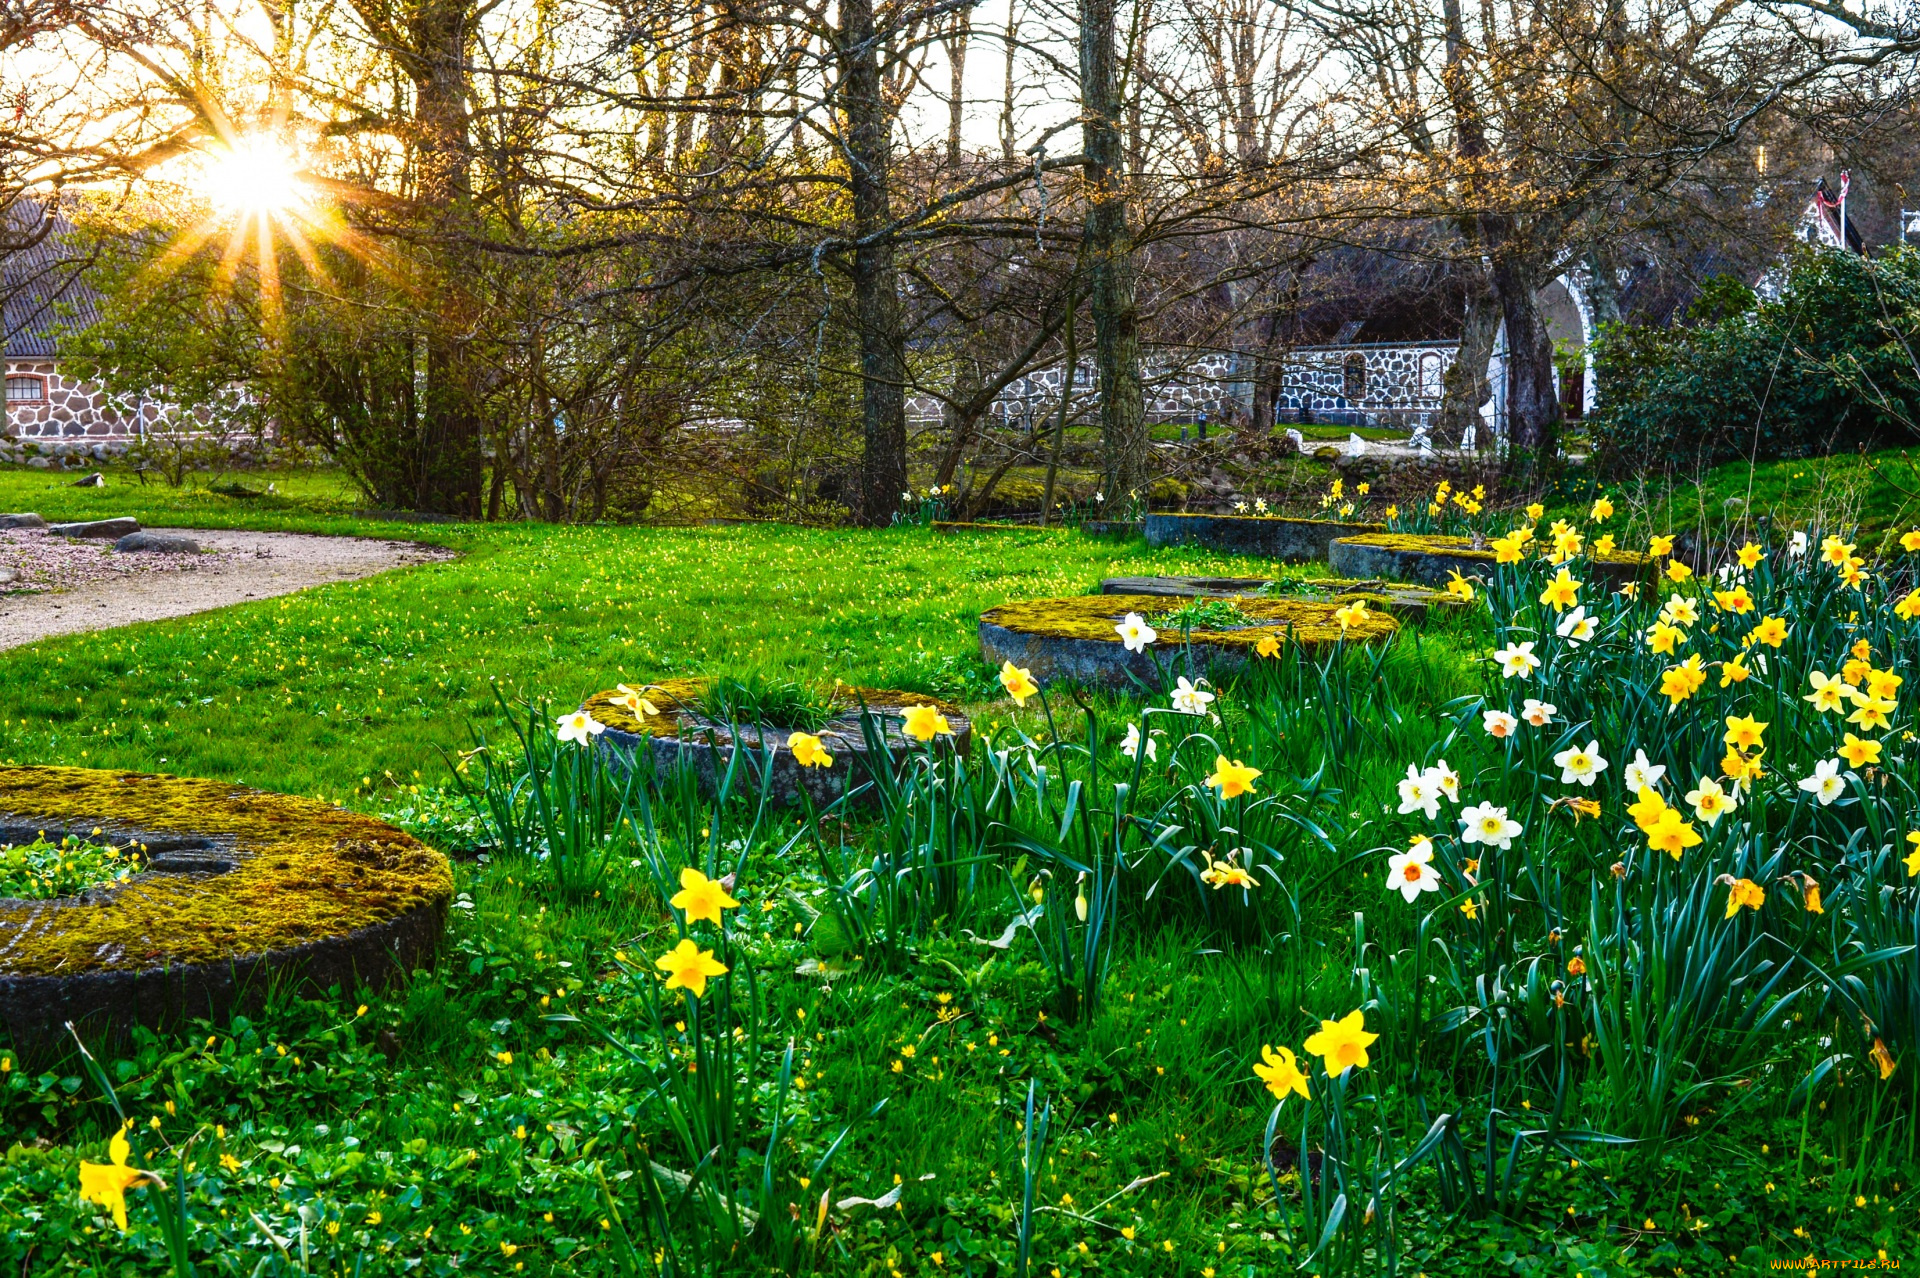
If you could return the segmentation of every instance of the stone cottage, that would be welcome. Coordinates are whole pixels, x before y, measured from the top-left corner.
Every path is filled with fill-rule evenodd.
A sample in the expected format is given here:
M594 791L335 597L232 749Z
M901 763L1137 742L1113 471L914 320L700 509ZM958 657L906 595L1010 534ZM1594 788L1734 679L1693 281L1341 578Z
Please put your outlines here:
M98 386L64 371L59 348L61 330L88 324L97 318L97 295L82 277L89 258L65 215L22 201L6 211L4 233L0 235L0 319L5 357L5 420L0 435L16 444L30 443L39 455L103 457L134 442L158 409L142 399L130 404L117 401ZM42 215L53 223L40 235Z

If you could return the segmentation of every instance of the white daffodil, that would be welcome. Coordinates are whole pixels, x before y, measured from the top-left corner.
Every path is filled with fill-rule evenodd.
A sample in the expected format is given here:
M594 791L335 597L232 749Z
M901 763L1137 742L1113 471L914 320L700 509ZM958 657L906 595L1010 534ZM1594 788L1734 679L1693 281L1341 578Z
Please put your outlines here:
M1467 807L1462 813L1461 819L1465 828L1461 836L1462 843L1477 843L1505 850L1510 848L1512 839L1522 832L1522 826L1508 818L1508 809L1501 805L1481 804Z
M604 732L606 727L585 710L579 710L563 716L557 720L557 738L562 743L578 743L582 745L590 744L592 738Z
M1498 739L1510 738L1517 728L1519 720L1510 713L1500 710L1485 710L1483 714L1483 727L1487 734Z
M1215 698L1215 694L1203 690L1184 676L1178 678L1176 689L1170 693L1170 703L1173 709L1183 714L1200 715L1207 713L1207 707Z
M1495 651L1493 657L1501 666L1504 678L1526 678L1542 664L1533 652L1535 641L1524 641Z
M1637 796L1642 789L1657 788L1666 774L1667 766L1653 764L1646 756L1644 749L1636 749L1635 757L1625 768L1623 776L1627 793Z
M1526 722L1535 727L1544 727L1551 724L1557 712L1557 705L1530 698L1524 701L1521 716Z
M1140 614L1129 612L1115 628L1127 651L1137 653L1142 652L1157 640L1158 632L1146 622Z
M1693 808L1696 817L1710 826L1715 825L1720 817L1736 807L1738 800L1738 790L1729 793L1715 779L1703 777L1699 780L1697 788L1686 793L1685 799Z
M1795 531L1790 537L1788 545L1788 553L1796 557L1804 555L1809 548L1809 540L1807 534L1803 531Z
M1592 639L1597 631L1597 620L1587 614L1584 604L1569 611L1556 626L1556 634L1567 640L1570 645L1576 646Z
M1822 806L1829 805L1845 792L1845 778L1840 774L1841 762L1838 758L1830 758L1817 764L1813 774L1797 783L1800 789L1814 795Z
M1567 749L1553 756L1554 763L1562 769L1562 784L1579 784L1590 788L1595 782L1599 773L1607 770L1608 762L1600 754L1597 740L1592 740L1582 749Z
M1126 735L1120 746L1122 753L1130 759L1136 758L1141 747L1142 735L1138 724L1129 724ZM1150 735L1145 738L1146 755L1149 761L1157 761L1157 742Z
M1430 819L1437 818L1440 792L1437 786L1428 784L1428 778L1413 765L1409 763L1406 777L1398 782L1397 787L1400 799L1399 813L1404 815L1419 811Z
M1433 766L1425 770L1424 777L1429 784L1437 788L1449 801L1459 802L1459 774L1449 766L1443 757Z
M1429 840L1422 836L1416 839L1408 851L1390 856L1387 880L1389 890L1398 890L1409 904L1413 902L1423 893L1439 891L1440 879L1432 864L1433 848Z

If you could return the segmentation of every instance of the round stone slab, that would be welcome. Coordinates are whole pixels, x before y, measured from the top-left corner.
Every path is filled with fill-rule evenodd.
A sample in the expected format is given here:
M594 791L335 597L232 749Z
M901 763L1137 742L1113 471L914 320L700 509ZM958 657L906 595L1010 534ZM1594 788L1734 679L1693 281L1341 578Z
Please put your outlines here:
M735 779L735 791L756 795L762 782L757 772L763 743L772 747L771 792L775 801L797 805L803 787L817 806L826 806L874 777L867 728L869 720L886 753L896 759L925 745L903 734L904 712L910 706L931 705L947 719L952 735L935 739L939 750L950 748L964 756L971 751L971 720L954 705L921 694L885 689L838 688L835 716L815 732L833 760L828 766L801 767L786 744L794 728L772 724L722 723L707 716L699 706L710 680L686 677L633 688L661 712L641 720L623 703L624 694L617 689L595 693L581 707L608 728L599 741L629 760L650 749L656 776L664 780L684 764L691 767L705 790L714 792L740 747L745 747Z
M1300 599L1331 599L1341 603L1360 596L1382 604L1402 620L1423 620L1430 609L1462 607L1464 602L1441 590L1382 581L1341 578L1300 579L1282 582L1259 578L1161 576L1107 578L1101 582L1100 593L1146 595L1176 598L1238 598L1251 595L1269 594Z
M1383 530L1384 525L1263 516L1160 513L1146 516L1144 533L1149 546L1194 545L1209 549L1300 561L1327 561L1329 548L1334 539L1353 534Z
M982 657L994 666L1006 661L1029 670L1038 682L1068 679L1091 686L1127 688L1139 681L1157 689L1175 669L1185 672L1179 629L1154 621L1177 608L1179 601L1162 595L1101 594L1007 604L984 613L979 626ZM1189 632L1195 666L1221 674L1236 669L1254 657L1257 645L1267 637L1313 649L1342 642L1361 643L1384 641L1398 630L1398 623L1386 613L1384 600L1371 600L1381 608L1343 630L1334 613L1353 598L1317 600L1255 596L1235 599L1248 624L1216 628L1196 627ZM1128 652L1115 627L1129 613L1140 613L1161 632L1159 642L1142 652Z
M1337 573L1357 577L1372 577L1444 587L1455 572L1464 578L1490 580L1497 563L1497 553L1467 537L1381 533L1344 537L1333 543L1328 560ZM1584 562L1590 566L1594 576L1616 587L1645 576L1651 561L1645 554L1617 550L1605 556L1587 556Z
M429 963L441 940L454 881L444 856L388 825L331 805L208 780L73 768L0 767L0 843L74 837L146 847L143 871L110 885L51 900L0 899L0 1021L24 1057L49 1058L71 1046L63 1024L72 1020L89 1043L115 1039L135 1023L158 1027L201 1016L217 1020L287 980L311 989L379 984Z
M181 534L165 533L144 530L123 536L114 541L113 550L117 553L141 553L200 554L202 549L195 539Z

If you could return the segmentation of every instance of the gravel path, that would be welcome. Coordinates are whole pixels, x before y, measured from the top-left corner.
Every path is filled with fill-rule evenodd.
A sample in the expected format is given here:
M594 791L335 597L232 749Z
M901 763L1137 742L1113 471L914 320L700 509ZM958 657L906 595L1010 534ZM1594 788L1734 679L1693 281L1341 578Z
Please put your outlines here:
M181 616L242 602L282 595L316 585L367 577L393 568L451 558L453 552L416 543L333 536L219 530L153 529L193 536L206 554L114 554L108 542L74 541L28 530L0 531L0 569L13 569L18 578L0 588L0 651L55 636Z

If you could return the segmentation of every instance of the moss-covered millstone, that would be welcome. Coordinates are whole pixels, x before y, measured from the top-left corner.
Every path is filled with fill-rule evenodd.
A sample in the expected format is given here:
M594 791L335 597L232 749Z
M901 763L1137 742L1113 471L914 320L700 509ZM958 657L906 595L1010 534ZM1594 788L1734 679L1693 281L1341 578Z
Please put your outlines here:
M1209 598L1232 599L1247 596L1268 595L1343 603L1357 597L1382 605L1402 620L1424 620L1429 610L1463 607L1462 601L1440 589L1370 580L1342 578L1317 578L1280 581L1258 578L1170 576L1104 578L1100 586L1103 594L1149 595L1176 598Z
M0 843L77 838L144 849L142 871L112 884L49 900L0 899L0 1018L16 1047L31 1058L62 1050L69 1019L85 1034L114 1036L134 1024L163 1025L194 1017L220 1018L249 997L292 979L309 988L372 986L431 961L443 932L454 880L443 856L389 825L330 805L209 780L74 768L0 767Z
M737 745L750 751L736 776L736 789L756 794L761 780L748 770L763 741L774 748L771 783L773 796L782 803L798 803L802 786L817 805L828 804L872 777L863 713L869 714L883 733L888 751L897 759L922 744L904 736L904 711L910 706L932 706L947 720L952 736L934 739L964 755L971 750L971 720L952 704L921 694L896 690L836 686L831 697L832 718L811 730L832 757L831 765L802 767L787 745L793 725L722 722L703 712L702 705L710 680L686 677L633 688L660 713L637 717L618 688L596 693L581 706L607 727L601 742L630 756L648 742L658 777L666 778L685 762L693 768L703 787L713 791L731 762Z
M1335 572L1345 575L1444 586L1455 571L1465 578L1491 579L1498 558L1494 550L1465 536L1453 536L1376 533L1342 537L1332 545L1328 561ZM1647 575L1652 560L1638 552L1617 550L1604 555L1584 556L1594 576L1616 587Z
M1012 603L984 612L980 625L982 656L994 666L1009 660L1043 683L1064 678L1092 686L1129 687L1138 679L1156 685L1178 657L1183 637L1176 622L1162 622L1182 601L1162 595L1103 594ZM1231 600L1240 617L1236 622L1193 626L1187 633L1196 664L1217 674L1228 673L1254 658L1259 643L1269 637L1312 650L1341 642L1364 643L1384 641L1399 629L1382 597L1368 597L1372 610L1343 630L1335 613L1361 596L1314 599L1251 596ZM1159 642L1144 652L1128 652L1115 626L1129 613L1139 613L1160 631Z
M1384 530L1382 525L1267 516L1156 513L1146 516L1144 531L1149 546L1194 545L1208 549L1299 561L1328 561L1330 543L1343 536Z

